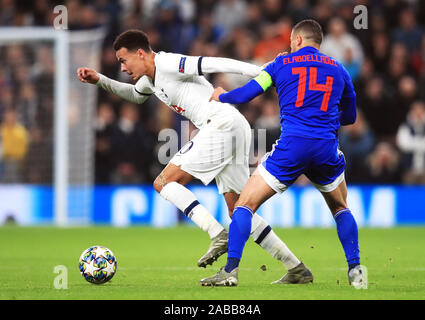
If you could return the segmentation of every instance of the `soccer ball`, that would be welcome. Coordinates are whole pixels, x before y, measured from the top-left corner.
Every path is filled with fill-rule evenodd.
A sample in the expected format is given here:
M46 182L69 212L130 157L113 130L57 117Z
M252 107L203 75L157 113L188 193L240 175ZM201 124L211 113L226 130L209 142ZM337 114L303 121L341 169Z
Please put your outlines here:
M112 278L116 272L117 266L117 261L112 251L106 247L100 246L92 246L84 251L81 255L79 261L79 269L81 274L88 282L96 284L102 284L107 282L112 279Z

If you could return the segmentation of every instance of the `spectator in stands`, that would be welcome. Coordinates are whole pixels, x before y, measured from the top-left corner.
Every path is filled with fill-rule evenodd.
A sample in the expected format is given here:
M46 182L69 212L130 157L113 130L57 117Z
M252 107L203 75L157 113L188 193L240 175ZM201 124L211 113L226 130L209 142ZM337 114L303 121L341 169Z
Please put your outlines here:
M205 11L201 11L197 19L197 23L193 24L188 28L187 33L187 40L189 40L187 47L196 39L205 43L217 43L223 39L227 30L226 30L214 20L211 12Z
M376 71L382 75L386 73L386 70L388 65L390 53L390 40L388 36L385 32L380 32L373 35L372 42L372 53L371 58L375 67Z
M186 49L185 32L185 28L184 23L179 13L178 7L173 1L169 0L161 0L158 5L154 21L154 25L155 29L159 32L161 41L163 43L165 51L177 52L179 53L184 51Z
M138 28L148 33L154 51L171 51L198 56L223 56L246 61L259 65L274 58L277 53L287 50L290 31L294 23L306 17L312 17L321 23L326 34L321 50L342 61L354 80L358 101L358 110L363 111L367 127L362 124L362 119L356 124L341 130L341 145L347 157L347 167L364 165L350 158L364 138L366 127L377 140L395 143L398 128L409 123L410 116L406 115L411 105L425 101L425 1L347 1L265 0L261 1L243 0L119 0L96 0L90 1L66 0L63 4L68 8L68 25L70 30L92 28L100 25L107 26L108 33L102 50L101 73L115 77L120 73L114 50L109 50L114 37L125 29ZM52 148L54 104L53 97L55 64L53 60L52 43L47 42L37 46L16 44L0 47L0 121L6 109L14 108L18 113L20 122L30 133L31 141L26 157L29 162L42 155L43 147L38 144L39 138ZM158 147L157 135L162 126L177 128L178 116L167 111L157 99L151 97L139 111L135 127L142 128L149 142L144 141L146 168L134 167L141 180L149 182L163 168L157 159ZM0 26L51 26L55 17L53 8L57 1L22 1L0 0ZM252 127L268 126L268 121L272 122L270 100L277 104L276 96L266 96L238 107L248 120ZM103 165L107 162L107 134L100 129L96 146L96 181L112 182ZM369 27L368 31L352 29L353 14L352 3L368 5ZM118 116L126 107L117 96L100 91L98 102L99 114L111 107ZM212 83L231 89L248 80L237 76L214 74L209 77ZM127 143L137 134L124 134L119 125L120 120L114 120L113 129L115 142L118 136ZM130 163L136 163L138 154L134 152L121 157ZM351 176L360 183L371 179L370 175L353 174ZM41 179L34 173L25 179L35 182ZM355 139L356 134L363 137L359 140ZM405 161L407 152L402 150ZM131 81L123 77L122 81Z
M350 183L360 183L364 181L365 177L364 173L365 169L365 155L368 155L373 150L375 139L374 135L365 119L361 110L358 110L356 122L352 125L342 127L339 136L339 140L341 151L343 151L346 161L346 176Z
M22 170L22 164L27 152L28 144L28 135L27 131L18 121L16 111L13 109L7 109L3 115L3 120L0 126L0 132L2 144L2 174L1 181L8 183L17 183L23 181Z
M14 5L14 1L12 0L2 0L0 6L0 26L8 26L13 25L13 21L16 14L16 9Z
M415 101L411 106L405 122L399 127L397 134L397 146L402 151L403 159L403 167L404 171L403 182L407 184L425 184L425 103L422 101Z
M359 76L360 71L361 67L360 61L356 61L353 56L353 52L351 48L347 48L344 53L344 61L345 61L344 65L348 72L352 80L352 81L356 81Z
M262 1L261 2L263 19L271 23L276 23L281 17L285 15L283 1L279 0L264 0Z
M282 35L279 31L274 24L266 23L261 26L261 38L256 45L254 51L254 59L261 64L274 60L274 59L280 52L287 51L289 46L288 38Z
M138 122L138 109L132 104L128 103L124 103L121 109L119 118L114 127L111 140L111 151L113 168L112 183L117 184L139 184L148 181L148 171L149 163L146 162L151 158L146 156L151 152L146 144L146 134L144 130Z
M33 184L53 184L53 145L51 140L48 136L44 136L40 127L34 125L29 132L29 145L26 158L25 156L23 169L24 173L24 180L19 182L25 182Z
M406 118L409 108L413 102L417 100L419 96L418 93L417 84L416 80L412 77L405 74L399 81L398 86L398 90L395 99L397 107L397 113L394 115L397 117L396 122L397 128Z
M113 135L115 116L112 104L105 102L99 105L95 121L95 182L99 184L108 184L111 182L110 178L112 170L112 152L111 143Z
M263 103L261 109L260 108L261 114L257 119L254 127L257 131L262 129L266 129L266 149L263 151L270 151L273 145L280 136L281 130L280 122L279 109L276 104L275 100L270 99L266 99Z
M307 0L290 0L285 11L286 11L287 15L292 18L295 22L299 22L300 21L308 18L310 14L309 15L310 8L309 4Z
M378 76L374 76L373 78L366 82L364 93L358 96L358 107L362 110L367 121L372 126L375 133L379 138L387 138L390 136L395 134L398 126L397 119L397 106L392 101L390 96L388 96L385 88L385 84L382 78ZM385 121L382 121L382 118L385 113Z
M35 88L31 82L26 82L20 87L18 97L16 103L17 112L20 116L21 121L24 126L29 129L35 126L37 121L37 104Z
M393 33L393 38L395 42L399 42L404 44L410 52L414 52L420 49L421 40L424 33L424 29L420 26L417 25L415 13L412 8L406 8L400 13L399 18L399 28L396 28Z
M390 143L386 142L379 142L376 146L372 153L368 156L366 160L365 181L375 184L395 184L400 182L401 178L401 173L400 158L398 153L396 149Z
M361 65L364 59L364 55L362 46L356 37L351 34L347 32L347 29L345 23L342 19L338 17L333 17L330 21L328 25L329 34L324 37L321 47L321 51L325 54L331 56L341 62L344 66L347 62L347 50L351 50L351 60L355 63Z
M246 2L241 0L223 0L218 2L213 11L214 20L218 25L223 27L226 33L230 32L236 27L241 26L245 22L246 12Z

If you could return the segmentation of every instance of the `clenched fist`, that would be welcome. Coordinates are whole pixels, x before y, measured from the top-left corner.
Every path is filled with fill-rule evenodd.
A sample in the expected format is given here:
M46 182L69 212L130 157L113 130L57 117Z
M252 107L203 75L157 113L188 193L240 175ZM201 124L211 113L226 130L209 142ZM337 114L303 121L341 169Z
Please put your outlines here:
M95 84L98 82L99 78L99 76L95 70L88 68L78 68L77 72L79 80L82 82L87 83Z

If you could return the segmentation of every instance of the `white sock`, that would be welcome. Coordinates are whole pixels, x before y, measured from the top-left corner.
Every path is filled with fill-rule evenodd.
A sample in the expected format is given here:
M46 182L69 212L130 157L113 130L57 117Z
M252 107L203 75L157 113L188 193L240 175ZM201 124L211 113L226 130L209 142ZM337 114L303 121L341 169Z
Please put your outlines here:
M262 217L257 214L254 214L252 220L251 235L255 242L272 255L276 259L281 261L287 270L289 270L297 266L300 262L297 257L293 254L283 241L277 236L268 224Z
M183 212L199 227L204 231L208 233L211 239L218 235L224 228L208 211L205 207L200 204L192 192L182 185L176 182L170 182L163 187L160 193L161 196L172 203Z

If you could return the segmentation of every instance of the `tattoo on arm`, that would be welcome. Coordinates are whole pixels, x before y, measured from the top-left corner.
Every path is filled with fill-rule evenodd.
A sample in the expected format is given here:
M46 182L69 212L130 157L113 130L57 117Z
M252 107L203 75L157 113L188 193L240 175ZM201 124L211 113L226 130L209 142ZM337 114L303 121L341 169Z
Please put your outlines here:
M165 178L163 174L161 172L158 178L159 178L159 180L161 187L164 187L167 183Z

